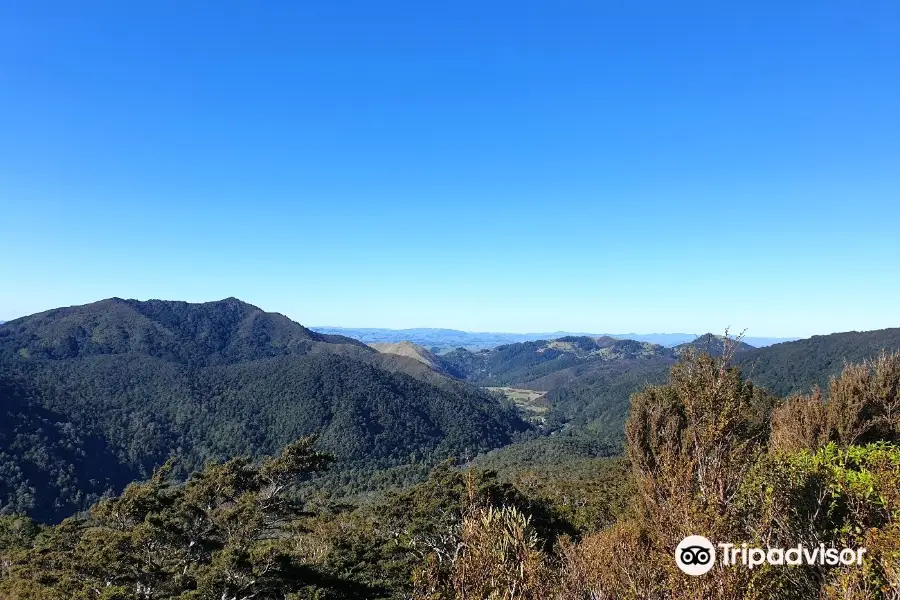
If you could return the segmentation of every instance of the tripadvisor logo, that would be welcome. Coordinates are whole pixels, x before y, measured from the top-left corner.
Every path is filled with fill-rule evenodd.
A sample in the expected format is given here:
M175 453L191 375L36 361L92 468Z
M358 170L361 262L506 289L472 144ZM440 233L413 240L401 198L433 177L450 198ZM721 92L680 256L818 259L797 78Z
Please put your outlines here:
M692 535L683 539L678 545L675 552L676 563L681 570L687 574L695 576L703 575L713 568L715 561L715 549L710 541L705 537L696 535Z
M675 558L677 566L685 573L694 576L702 575L711 570L716 561L716 547L719 551L720 561L723 566L731 566L740 565L750 569L766 564L771 565L799 565L803 564L829 566L846 565L861 565L863 557L866 552L866 548L826 548L824 544L810 548L801 544L791 548L766 548L750 547L746 544L718 543L715 547L711 541L702 536L692 535L683 539L675 549Z

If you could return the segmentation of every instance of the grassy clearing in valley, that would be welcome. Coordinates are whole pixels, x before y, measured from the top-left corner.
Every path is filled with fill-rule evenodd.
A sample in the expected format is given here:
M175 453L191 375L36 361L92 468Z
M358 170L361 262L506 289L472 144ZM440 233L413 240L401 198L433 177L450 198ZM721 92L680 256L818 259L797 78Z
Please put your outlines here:
M489 391L502 393L509 399L514 402L519 409L528 412L539 415L546 413L549 409L549 405L544 399L546 392L526 389L522 389L507 387L486 387L485 389Z

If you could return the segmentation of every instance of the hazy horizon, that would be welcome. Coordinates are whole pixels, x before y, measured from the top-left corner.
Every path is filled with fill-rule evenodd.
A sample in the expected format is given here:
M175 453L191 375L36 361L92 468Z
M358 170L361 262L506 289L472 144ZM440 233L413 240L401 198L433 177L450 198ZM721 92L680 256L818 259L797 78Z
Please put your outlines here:
M743 333L743 337L749 338L779 340L791 340L807 338L813 335L825 335L847 331L866 331L864 330L817 331L809 335L770 335L766 333L755 333L727 326L716 329L692 331L675 327L667 329L650 331L616 329L607 329L599 330L580 327L566 329L556 328L517 330L485 329L470 329L437 325L424 325L404 327L391 327L375 325L349 325L319 324L310 322L284 311L274 309L234 296L226 296L252 304L265 311L283 314L292 320L312 330L331 329L343 330L402 331L428 330L449 331L471 334L545 335L554 334L587 335L608 335L615 336L634 335L639 336L672 335L696 336L712 333L716 335L724 335L727 329L729 335L733 337ZM63 303L57 306L42 308L33 312L0 318L0 323L8 322L20 318L58 308L82 305L80 304ZM178 298L140 298L136 300L159 300L195 302ZM82 303L87 304L111 298L136 299L118 295ZM226 298L211 300L200 300L195 303L216 302Z
M483 330L478 331L445 327L433 327L429 326L396 328L371 326L315 325L303 325L313 330L320 329L369 330L402 331L429 330L438 330L477 334L513 334L518 335L555 334L559 333L593 335L623 335L627 334L642 335L704 335L708 333L713 333L717 335L725 335L724 328L721 332L707 331L699 332L683 331L675 329L662 331L588 331L583 329L567 330L560 329L519 331ZM779 336L755 335L749 337L787 339L789 337ZM736 336L741 332L729 331L729 336Z

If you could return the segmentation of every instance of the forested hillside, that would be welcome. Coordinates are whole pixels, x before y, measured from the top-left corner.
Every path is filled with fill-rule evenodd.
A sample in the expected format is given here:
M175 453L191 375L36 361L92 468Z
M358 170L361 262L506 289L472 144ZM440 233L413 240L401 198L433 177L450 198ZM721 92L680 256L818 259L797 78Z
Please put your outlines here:
M698 337L696 334L678 333L659 333L655 334L565 332L523 333L473 332L435 328L389 329L381 328L353 328L320 326L311 328L318 332L352 337L368 344L410 342L424 347L435 353L445 353L461 347L474 351L522 342L555 339L563 337L610 337L651 343L668 347L673 347L690 342ZM792 340L796 338L745 337L744 341L755 348Z
M875 357L882 351L900 351L900 327L866 332L847 332L812 337L807 339L783 343L764 348L756 349L736 357L736 364L756 383L780 395L808 392L815 385L827 391L829 379L838 375L848 363L852 363Z
M674 358L674 351L658 345L630 340L621 340L609 337L594 338L588 337L564 337L552 340L540 340L499 346L493 349L476 352L461 349L439 356L442 361L474 383L487 386L502 386L509 385L531 389L548 390L583 374L595 366L606 363L665 357Z
M570 336L557 339L511 344L476 352L461 349L439 356L446 369L463 374L468 381L485 386L503 385L547 392L544 400L551 406L544 423L551 430L567 426L587 426L593 436L605 441L620 441L631 395L649 385L663 382L671 366L686 348L699 349L719 356L723 348L723 338L707 334L685 344L672 348L627 339L579 337ZM742 352L753 348L741 343L737 348Z
M84 506L108 487L117 490L132 478L146 478L172 454L179 458L176 472L185 475L209 461L240 455L259 456L276 453L291 440L317 431L321 446L336 456L335 472L352 470L362 486L371 470L410 464L430 464L452 456L469 456L510 443L530 427L514 411L475 387L440 376L409 359L383 361L383 355L353 340L314 333L282 316L268 313L234 299L199 305L176 302L141 302L113 299L90 305L50 311L0 325L0 372L6 381L2 409L15 417L3 428L0 450L4 469L11 474L0 505L50 520ZM28 491L32 488L44 490L39 500ZM91 457L88 465L77 456Z
M0 597L11 600L98 598L105 600L337 599L456 600L491 598L513 600L590 600L605 598L746 600L747 596L761 600L894 600L900 582L900 354L849 366L829 386L829 403L814 395L780 400L748 382L722 359L685 351L664 383L634 395L626 428L625 457L608 459L590 439L568 434L519 444L485 455L464 471L447 462L435 467L426 481L357 506L303 493L302 484L328 467L331 460L310 437L288 444L279 455L256 462L240 459L209 465L183 483L167 465L147 481L129 486L121 495L97 502L86 516L42 529L23 517L0 516ZM716 542L746 543L752 547L866 548L862 564L742 567L714 565L711 574L691 578L676 568L672 550L685 536L701 534ZM556 450L568 445L572 453L560 455Z
M335 463L326 479L329 488L344 493L413 482L433 464L448 457L467 459L540 433L553 435L507 451L507 456L529 456L526 446L563 459L612 455L620 449L632 394L665 381L670 368L684 352L700 350L718 357L724 350L723 338L709 335L675 348L612 338L571 337L511 344L476 352L461 349L439 356L412 345L393 345L380 352L349 338L315 333L290 320L233 299L204 304L111 299L94 304L53 310L0 325L0 408L5 416L0 431L0 469L5 477L0 492L0 510L27 513L48 521L70 514L133 480L146 478L172 454L180 458L174 472L182 477L211 461L239 455L273 455L293 439L317 432L321 449L335 454ZM875 357L883 350L900 349L900 329L874 332L837 334L757 349L742 345L733 346L733 360L751 382L779 395L807 391L839 372L846 362ZM544 393L537 431L519 416L513 405L475 386L524 388Z
M827 391L829 378L838 375L845 364L876 357L883 351L900 350L900 328L868 332L852 332L822 336L759 348L719 335L705 334L690 342L671 348L639 342L609 338L568 337L555 340L518 343L476 352L459 349L439 357L448 366L478 385L504 385L548 392L543 399L550 406L545 425L551 429L567 426L584 426L604 440L621 439L632 395L647 386L663 383L676 359L689 350L721 356L727 347L732 359L750 381L778 395L808 392L816 385Z
M613 437L621 435L630 404L630 396L648 385L663 383L676 359L688 349L717 356L724 354L725 342L721 336L707 334L692 342L675 347L671 355L661 354L651 360L626 362L614 361L581 368L584 373L563 381L557 386L541 385L550 389L545 398L551 407L547 422L553 427L564 423L589 426L593 430ZM757 349L735 340L728 340L733 363L753 383L777 395L784 396L794 393L806 393L818 385L827 396L830 378L837 376L847 364L875 358L883 352L900 351L900 328L867 332L848 332L783 343ZM529 383L526 387L549 381L545 379ZM554 376L566 375L566 370Z
M0 513L27 513L43 518L53 515L69 514L95 502L109 489L117 490L141 475L120 461L104 438L81 429L65 415L48 409L42 404L40 396L23 381L7 376L0 376Z
M191 366L209 366L276 356L306 354L316 348L318 343L364 347L360 342L349 338L315 333L277 313L266 313L256 307L233 298L202 304L153 300L145 302L113 298L86 305L54 309L5 323L0 331L0 352L5 359L14 353L25 359L67 359L101 355L137 354Z

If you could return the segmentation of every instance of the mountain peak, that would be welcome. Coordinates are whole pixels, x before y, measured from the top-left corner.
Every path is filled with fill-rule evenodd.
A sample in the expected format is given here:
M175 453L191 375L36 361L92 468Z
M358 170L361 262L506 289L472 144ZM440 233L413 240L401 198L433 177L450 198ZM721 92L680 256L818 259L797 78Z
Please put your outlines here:
M710 333L706 333L697 337L693 341L678 345L675 350L679 354L688 348L693 348L698 351L703 352L707 352L713 356L720 356L725 352L726 344L730 347L733 347L735 353L741 353L757 349L756 348L742 341L738 338Z
M136 353L188 364L220 364L286 354L303 354L311 350L315 343L360 344L349 339L315 333L281 314L265 312L253 305L232 297L221 300L202 303L161 300L141 300L112 298L85 305L56 309L17 319L15 330L5 324L6 334L0 338L0 347L15 346L14 351L34 358L65 359L90 355Z

